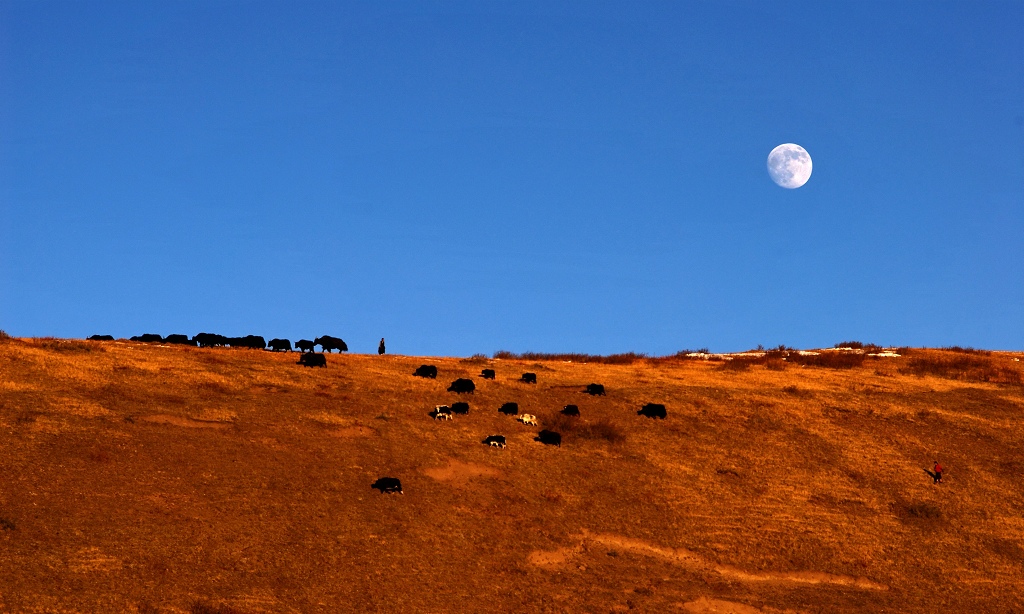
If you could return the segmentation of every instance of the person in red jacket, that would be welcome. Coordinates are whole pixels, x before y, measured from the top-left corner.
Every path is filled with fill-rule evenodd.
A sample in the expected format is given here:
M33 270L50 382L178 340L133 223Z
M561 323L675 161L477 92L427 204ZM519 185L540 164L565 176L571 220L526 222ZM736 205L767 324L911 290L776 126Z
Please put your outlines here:
M935 459L932 475L933 479L933 483L942 483L942 477L943 467Z

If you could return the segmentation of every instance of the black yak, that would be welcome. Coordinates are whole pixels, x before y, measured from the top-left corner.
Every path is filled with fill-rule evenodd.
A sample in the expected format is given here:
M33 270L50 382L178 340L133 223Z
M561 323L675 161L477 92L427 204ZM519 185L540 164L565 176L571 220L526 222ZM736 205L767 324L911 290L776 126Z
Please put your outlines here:
M554 445L560 447L561 441L561 436L559 433L547 430L543 430L538 433L538 437L534 440L546 445Z
M501 435L490 435L484 439L482 443L490 446L504 448L506 447L506 440L505 436Z
M390 477L380 477L375 483L371 485L371 488L379 490L382 494L388 493L389 494L393 493L404 494L400 480L398 478Z
M437 370L436 366L432 365L422 365L416 369L413 374L415 376L427 378L436 378L437 374Z
M605 396L605 387L601 384L592 383L587 385L585 392L591 395L598 395Z
M295 342L295 348L303 352L312 351L314 350L315 342L307 339L301 339Z
M210 347L223 346L228 343L228 339L222 335L202 332L197 334L193 337L193 341L197 342L200 347Z
M197 344L195 340L190 340L188 336L183 334L172 334L167 336L163 341L168 344L189 345L195 346Z
M500 407L498 411L506 415L517 415L519 411L518 404L514 402L507 402Z
M336 349L340 352L348 351L348 347L342 339L330 336L323 336L315 339L313 344L321 346L322 351L326 352L330 352Z
M495 371L492 369L483 369L481 372L480 377L484 379L495 379Z
M667 414L665 406L661 404L648 403L642 409L637 412L638 415L642 415L649 418L665 419Z
M474 393L475 389L475 385L472 380L463 378L455 379L447 390L450 392L461 393Z
M567 416L579 416L580 412L578 406L573 404L564 406L560 413Z
M467 415L469 412L469 404L465 402L456 402L451 405L451 412L455 414L463 415Z
M285 339L276 338L269 341L267 345L271 351L291 351L292 347L290 340Z
M296 364L299 364L308 367L325 367L327 362L326 358L323 354L311 353L303 353Z
M521 381L525 383L536 384L537 380L536 374L528 372L522 374Z
M128 340L139 342L148 342L146 343L155 342L163 342L163 337L158 334L145 334L137 336L133 336Z
M113 341L114 337L110 335L92 335L86 340L95 341Z

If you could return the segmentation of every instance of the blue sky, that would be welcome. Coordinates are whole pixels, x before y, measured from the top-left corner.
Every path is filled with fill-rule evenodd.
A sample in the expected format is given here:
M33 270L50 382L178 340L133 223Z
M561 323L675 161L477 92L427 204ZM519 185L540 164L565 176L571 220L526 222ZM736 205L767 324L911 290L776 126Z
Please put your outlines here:
M894 345L1024 347L1024 2L322 2L53 2L0 0L0 328L19 336L212 332L293 338L337 334L356 352L373 352L381 335L397 353L466 355L497 350L666 353L706 346L718 352L781 344L815 348L850 339ZM765 163L771 148L790 141L808 149L815 171L804 187L787 191L770 182Z

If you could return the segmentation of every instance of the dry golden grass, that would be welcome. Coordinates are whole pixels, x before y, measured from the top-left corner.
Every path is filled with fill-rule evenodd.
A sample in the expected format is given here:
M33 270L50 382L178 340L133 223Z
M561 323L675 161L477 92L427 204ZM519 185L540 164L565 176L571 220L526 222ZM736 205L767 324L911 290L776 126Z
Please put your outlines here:
M0 463L0 612L603 612L632 609L645 612L1021 612L1024 592L1024 401L1019 354L916 350L904 358L864 359L860 364L800 364L774 356L748 364L634 357L614 364L550 360L332 355L325 370L296 366L297 354L104 342L0 339ZM471 412L448 422L430 420L430 409L457 400L469 401ZM496 411L507 400L540 417L540 427L525 426ZM381 475L401 478L405 495L381 495L369 487ZM456 377L473 377L478 392L459 397L444 390ZM667 405L667 420L646 419L635 413L647 401ZM944 484L935 487L924 471L936 457L948 468ZM564 433L560 449L533 441L543 427ZM438 380L411 377L423 362L438 365ZM504 451L479 443L490 433L508 436ZM604 383L608 396L592 397L581 391L588 382ZM569 402L580 406L579 419L557 413ZM536 386L516 382L524 370L538 373ZM483 366L496 369L496 382L475 377Z

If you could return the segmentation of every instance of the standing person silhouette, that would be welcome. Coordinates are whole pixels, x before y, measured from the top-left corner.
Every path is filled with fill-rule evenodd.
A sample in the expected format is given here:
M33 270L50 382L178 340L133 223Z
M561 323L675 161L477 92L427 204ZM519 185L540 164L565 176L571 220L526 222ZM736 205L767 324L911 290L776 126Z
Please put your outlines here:
M385 342L384 338L381 338L378 348L378 354L381 355L385 354Z
M933 470L933 483L942 483L942 477L943 467L935 459Z

